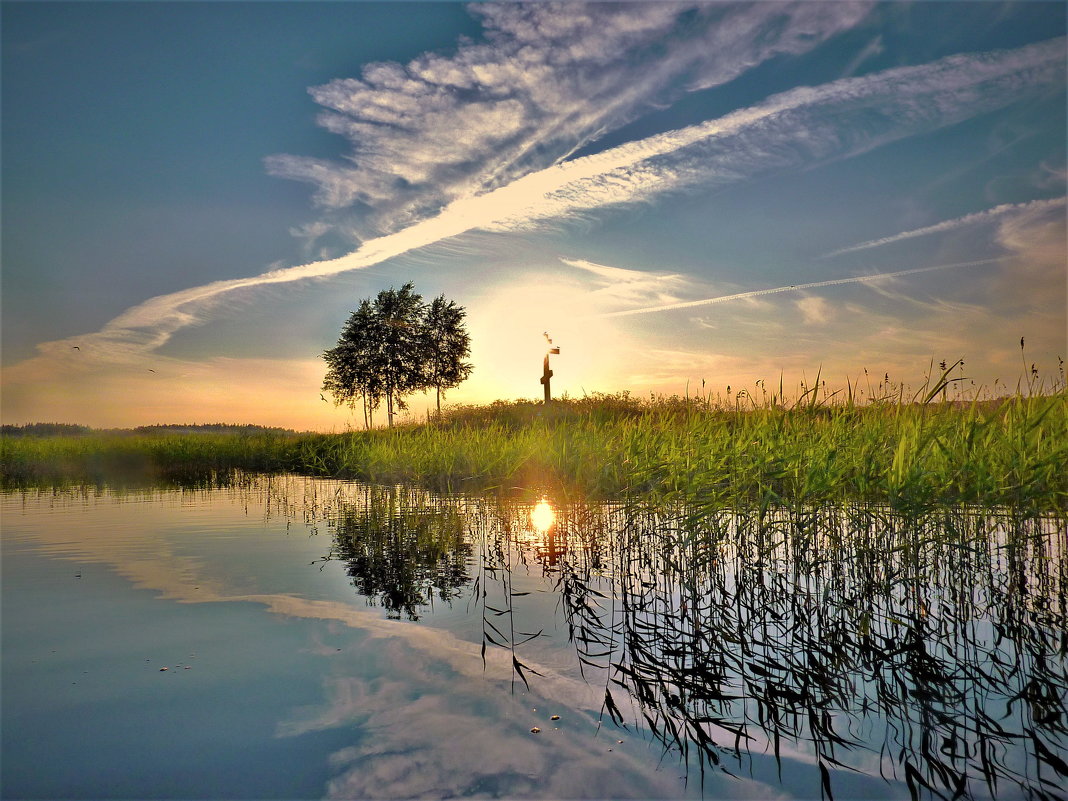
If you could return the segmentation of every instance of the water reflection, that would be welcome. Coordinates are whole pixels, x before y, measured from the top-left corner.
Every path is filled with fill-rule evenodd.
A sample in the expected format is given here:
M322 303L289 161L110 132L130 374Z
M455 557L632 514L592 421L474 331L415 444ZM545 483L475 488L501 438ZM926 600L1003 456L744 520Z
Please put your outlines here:
M433 605L435 597L445 602L457 597L460 588L469 582L468 565L473 546L465 537L464 517L456 507L421 495L417 500L412 497L412 489L401 487L387 488L366 486L361 488L362 497L340 506L330 520L336 546L335 557L344 561L358 593L380 603L391 616L419 620L421 608Z
M540 534L547 534L556 521L556 514L553 508L544 497L535 504L530 513L530 520L534 530Z
M851 770L904 783L911 796L1061 798L1068 775L1068 560L1065 520L952 510L908 519L868 506L745 514L571 504L554 509L546 498L531 506L490 499L442 498L399 487L362 489L341 499L326 514L336 544L331 557L343 560L358 592L394 615L416 620L435 603L463 597L482 625L482 649L505 649L516 680L536 689L544 634L559 622L565 627L577 669L591 686L603 688L602 722L645 730L702 775L710 768L744 769L755 753L815 762L820 794L832 798ZM551 609L538 594L552 595Z
M777 756L783 744L804 744L818 762L823 792L832 796L834 768L872 769L905 781L913 797L925 791L953 796L997 795L1013 787L1034 798L1055 793L1065 742L1065 542L1041 523L951 514L909 522L869 509L810 511L769 519L723 514L694 519L629 518L623 551L636 569L616 572L613 589L621 607L618 624L582 615L582 623L601 632L599 657L613 683L638 698L646 721L666 745L715 765L727 751L738 758L751 742L767 742ZM603 653L614 636L620 644Z
M172 492L92 489L21 496L24 507L50 508L51 522L27 523L43 552L114 565L133 583L191 603L251 602L290 620L318 621L361 633L360 661L344 661L332 639L322 652L339 655L324 705L281 727L286 737L350 725L375 731L331 757L344 771L335 792L351 797L481 793L559 797L581 793L675 797L656 765L690 768L691 794L723 795L727 772L757 779L725 791L773 795L1064 798L1068 763L1068 521L993 510L948 510L912 518L865 506L744 512L554 502L553 498L442 497L406 486L376 487L295 477L237 476ZM111 503L137 519L137 531L120 526L119 517L86 512ZM569 722L552 735L549 704ZM9 505L4 542L11 541L16 508ZM403 772L415 754L426 768L418 775ZM641 737L659 742L651 757L641 749ZM327 536L287 538L287 528ZM527 763L536 764L537 782L520 773ZM196 524L211 549L194 546ZM631 767L616 776L625 749ZM593 719L607 736L595 743ZM614 763L597 766L611 747ZM481 785L464 782L478 768Z

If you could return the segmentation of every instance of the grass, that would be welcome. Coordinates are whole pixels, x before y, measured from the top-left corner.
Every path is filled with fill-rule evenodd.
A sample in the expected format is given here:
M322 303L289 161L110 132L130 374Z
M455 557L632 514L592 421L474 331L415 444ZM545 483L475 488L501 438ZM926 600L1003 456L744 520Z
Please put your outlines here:
M439 490L486 490L520 488L588 498L643 497L694 504L699 508L805 505L851 500L886 503L897 509L919 509L942 504L981 504L1060 510L1068 508L1068 394L1063 387L1043 394L1026 391L997 401L949 402L936 400L946 387L946 370L941 380L921 389L913 402L886 397L865 404L817 397L811 389L787 406L778 395L758 401L746 393L728 402L706 398L634 398L626 393L557 401L549 405L524 401L452 408L430 423L328 435L256 429L193 433L143 430L125 435L92 432L75 436L4 436L0 442L0 474L5 487L62 482L105 483L120 478L176 479L201 478L234 469L267 472L288 471L385 483L408 482Z
M173 434L90 432L75 436L5 436L0 439L0 487L15 487L39 485L141 483L163 480L190 481L208 480L215 474L236 469L265 472L301 470L297 435L262 432L245 434L223 433L189 433Z

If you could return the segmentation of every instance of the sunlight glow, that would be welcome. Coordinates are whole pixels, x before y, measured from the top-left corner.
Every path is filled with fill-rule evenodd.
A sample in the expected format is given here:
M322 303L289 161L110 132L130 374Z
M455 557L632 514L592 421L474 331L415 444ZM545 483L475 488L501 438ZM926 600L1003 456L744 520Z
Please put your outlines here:
M540 534L546 534L555 523L556 519L556 514L552 507L544 497L532 509L530 515L531 524L536 531Z
M465 390L473 396L489 399L523 397L541 398L542 390L540 383L544 357L551 348L560 348L560 354L551 356L554 398L567 393L580 397L584 391L604 391L620 386L619 372L625 369L630 339L614 320L607 320L596 316L605 306L589 285L569 278L543 279L535 281L518 279L498 287L471 305L472 361L478 366ZM552 345L546 342L544 331L552 338Z

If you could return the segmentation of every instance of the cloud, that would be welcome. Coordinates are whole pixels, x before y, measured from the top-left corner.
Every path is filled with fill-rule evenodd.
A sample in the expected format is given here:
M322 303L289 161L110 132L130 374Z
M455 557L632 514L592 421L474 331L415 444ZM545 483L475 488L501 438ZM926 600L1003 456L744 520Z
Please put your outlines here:
M832 310L825 298L818 296L806 296L796 301L795 304L802 314L803 323L806 325L815 325L822 324L828 321L832 314Z
M991 297L1015 315L1034 314L1040 310L1051 317L1053 341L1064 343L1066 283L1068 279L1064 254L1068 251L1068 236L1064 211L1065 197L1046 205L1028 204L1016 213L999 217L995 240L1008 254L1007 268L996 277L991 290Z
M662 3L588 4L577 3L475 4L470 10L483 24L485 41L462 43L453 54L427 53L406 64L383 62L366 65L360 78L337 79L309 91L324 109L319 125L348 139L350 150L343 163L283 154L268 158L270 173L314 184L319 205L334 209L356 207L366 236L397 231L457 200L504 186L521 176L557 163L590 142L655 108L668 105L684 92L720 85L777 55L802 53L858 23L872 7L870 3L820 3L748 4Z
M847 77L852 75L857 71L861 64L871 58L879 56L886 50L883 40L882 33L874 37L854 58L842 71L842 77Z
M594 300L628 304L653 302L662 304L678 302L680 298L674 292L688 288L692 281L679 274L654 273L599 264L579 259L560 258L561 262L595 276L600 286L590 294ZM588 303L591 298L585 298L584 302Z
M584 158L575 159L518 180L506 189L528 188L531 202L487 225L505 230L532 228L542 219L565 216L619 204L649 201L661 194L695 187L707 189L782 171L857 155L893 141L944 127L1015 102L1026 91L1063 83L1064 38L1058 38L1015 50L952 56L929 64L893 69L813 87L802 87L772 96L763 102L710 121L659 134Z
M971 267L995 264L1008 257L997 257L989 259L921 267L891 272L857 276L756 290L690 301L686 301L648 307L604 313L599 317L617 317L677 310L760 297L774 294L855 283L872 283L903 276L955 268Z
M464 193L436 212L397 231L363 242L357 250L338 258L271 270L257 276L219 281L150 299L124 312L98 332L38 345L41 357L70 362L72 345L79 345L82 364L132 363L164 344L179 329L202 322L213 308L237 291L308 279L320 279L367 267L472 230L521 230L552 218L564 218L612 206L651 200L665 192L737 182L771 172L855 155L896 139L935 129L1010 104L1028 90L1063 83L1064 37L1013 50L953 56L925 65L904 67L780 93L761 103L700 124L666 132L536 170L480 194ZM407 79L399 68L383 67L370 72L376 85L405 87ZM504 159L496 177L515 175L520 161ZM815 287L876 277L865 277L804 285ZM517 17L516 31L536 23ZM738 294L730 300L790 288ZM718 302L726 298L716 298L691 304ZM657 307L620 314L662 310ZM557 23L542 21L548 31Z
M561 257L561 262L573 267L589 272L609 282L618 282L627 283L652 280L671 280L679 277L675 275L668 275L660 276L642 271L600 264L581 259L570 259Z
M302 250L306 256L310 256L318 240L331 231L333 227L324 221L313 221L303 225L291 227L289 230L290 235L297 239L302 240L303 244ZM327 258L324 255L319 258Z
M1007 203L985 210L918 229L907 231L833 251L824 255L822 259L886 245L909 239L952 230L971 225L995 221L1006 215L1028 215L1064 208L1066 203L1065 197L1011 204Z

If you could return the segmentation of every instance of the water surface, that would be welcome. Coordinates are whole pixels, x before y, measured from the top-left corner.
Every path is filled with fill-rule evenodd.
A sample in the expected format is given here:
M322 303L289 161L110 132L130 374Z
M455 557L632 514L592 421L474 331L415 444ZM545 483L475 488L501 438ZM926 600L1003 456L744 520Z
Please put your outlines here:
M911 519L864 507L742 513L435 495L407 487L378 487L308 478L240 476L212 487L8 492L3 497L3 796L13 798L436 798L453 796L574 798L789 797L885 798L934 797L1063 798L1068 769L1068 559L1065 520L955 509Z

